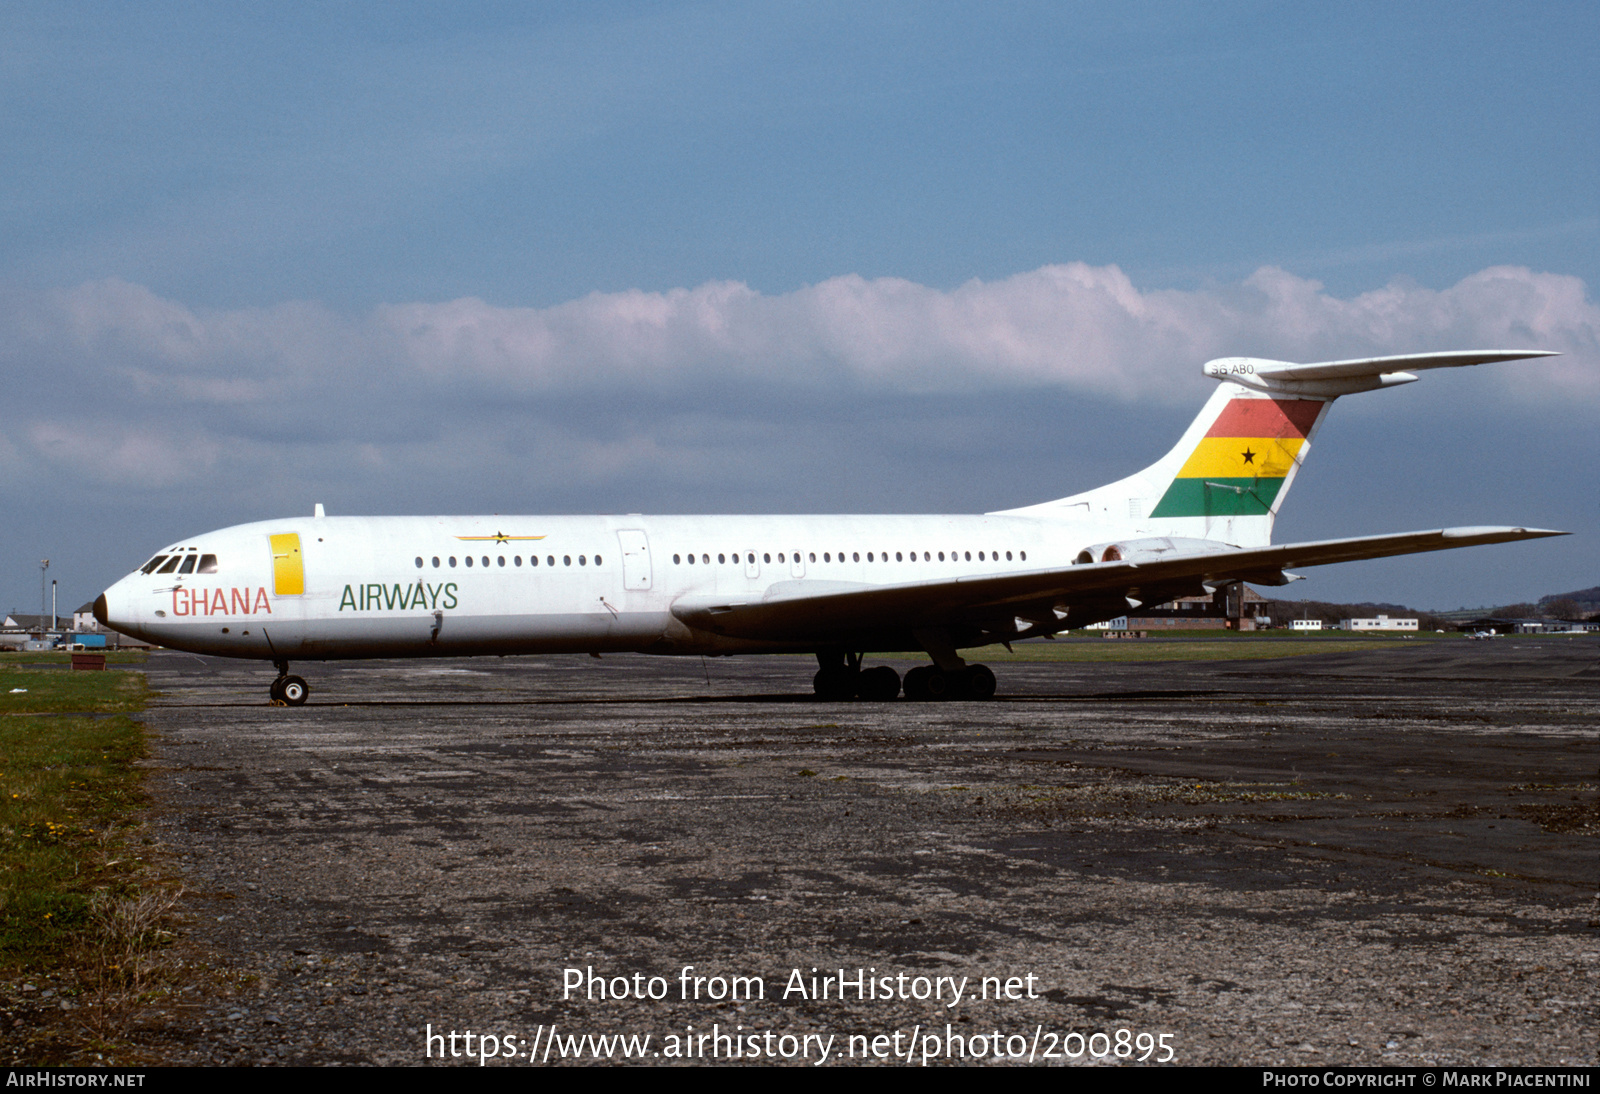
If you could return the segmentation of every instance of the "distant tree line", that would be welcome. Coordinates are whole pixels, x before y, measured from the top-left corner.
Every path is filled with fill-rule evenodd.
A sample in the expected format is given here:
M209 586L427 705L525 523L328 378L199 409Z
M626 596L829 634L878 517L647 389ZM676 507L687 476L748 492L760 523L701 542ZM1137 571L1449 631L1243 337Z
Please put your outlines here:
M1267 599L1261 613L1271 618L1274 626L1286 626L1290 620L1308 618L1322 620L1328 627L1349 618L1371 618L1381 615L1418 619L1419 630L1453 629L1454 623L1430 612L1395 604L1366 602L1351 604L1341 604L1312 600L1289 600ZM1536 603L1514 603L1483 609L1482 616L1513 619L1546 619L1573 622L1583 622L1600 618L1600 585L1589 589L1543 597Z

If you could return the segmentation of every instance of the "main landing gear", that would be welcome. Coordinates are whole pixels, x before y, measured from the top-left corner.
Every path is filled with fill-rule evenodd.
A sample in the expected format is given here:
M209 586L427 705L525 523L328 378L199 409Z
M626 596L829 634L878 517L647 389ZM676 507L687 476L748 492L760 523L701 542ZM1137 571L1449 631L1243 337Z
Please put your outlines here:
M869 701L892 701L900 696L902 684L899 674L887 665L861 669L861 655L818 652L817 656L820 667L813 680L814 691L821 700L842 701L857 698ZM974 664L946 671L935 665L920 666L907 671L903 681L905 698L914 701L956 700L986 700L994 698L997 678L986 666Z
M919 666L908 671L903 679L906 699L916 701L945 700L990 700L996 694L997 682L992 671L982 664L971 664L949 672L934 665Z
M289 674L288 670L289 666L287 660L280 660L273 662L279 674L269 688L269 695L273 705L290 706L304 705L309 695L309 688L305 680L298 676Z

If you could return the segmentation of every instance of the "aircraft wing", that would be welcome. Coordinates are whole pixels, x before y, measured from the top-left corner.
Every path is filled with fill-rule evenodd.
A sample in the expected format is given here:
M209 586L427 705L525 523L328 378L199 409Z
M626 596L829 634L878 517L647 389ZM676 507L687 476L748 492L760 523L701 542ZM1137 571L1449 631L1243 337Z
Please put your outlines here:
M1154 558L881 586L812 580L781 581L769 587L759 600L734 601L686 597L673 604L672 613L686 624L726 636L789 643L848 643L849 636L894 631L977 629L995 641L1055 632L1124 614L1130 609L1206 592L1206 587L1238 580L1277 586L1295 579L1285 569L1562 535L1560 531L1514 527L1464 527L1241 549L1218 543L1208 548L1166 553Z

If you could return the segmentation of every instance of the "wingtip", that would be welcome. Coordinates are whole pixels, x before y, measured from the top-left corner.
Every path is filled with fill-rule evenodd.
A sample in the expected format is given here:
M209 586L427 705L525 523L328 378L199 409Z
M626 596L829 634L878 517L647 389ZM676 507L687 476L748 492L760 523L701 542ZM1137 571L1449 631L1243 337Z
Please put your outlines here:
M1511 526L1468 526L1442 529L1440 534L1447 539L1481 539L1489 537L1501 537L1519 539L1539 538L1570 535L1568 531Z

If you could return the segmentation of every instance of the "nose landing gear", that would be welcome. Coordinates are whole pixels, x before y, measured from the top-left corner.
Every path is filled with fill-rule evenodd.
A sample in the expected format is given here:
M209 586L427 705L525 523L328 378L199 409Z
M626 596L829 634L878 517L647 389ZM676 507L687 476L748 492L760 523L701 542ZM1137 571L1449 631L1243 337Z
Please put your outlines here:
M288 706L297 706L305 704L309 695L309 687L304 679L296 675L288 674L288 661L281 660L273 662L279 674L269 687L269 696L273 705Z

